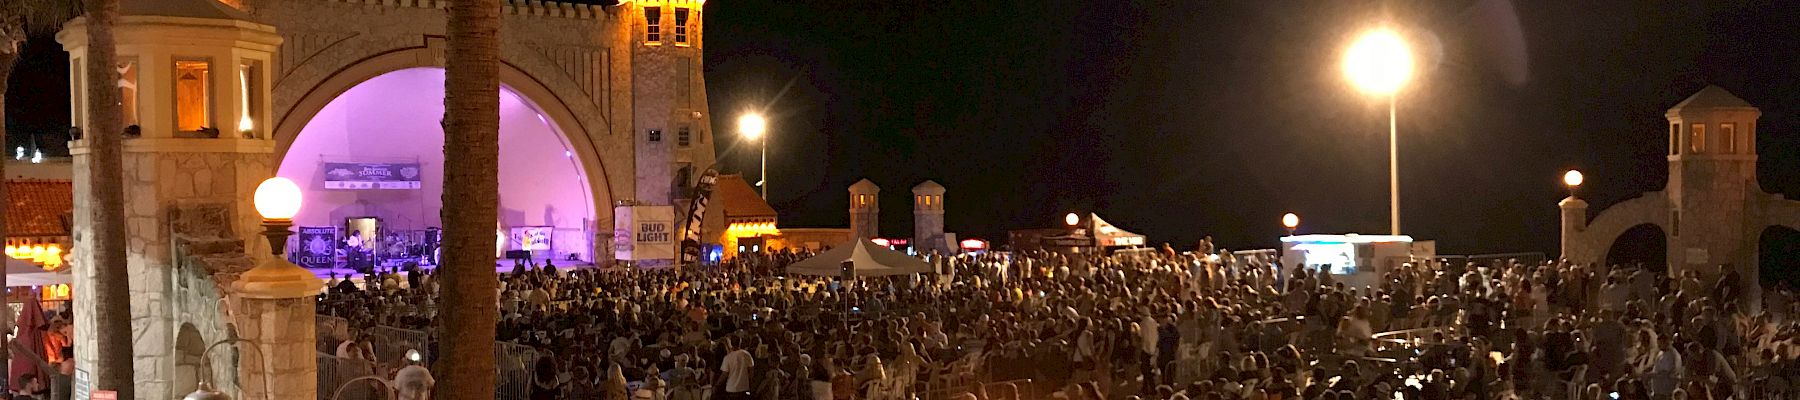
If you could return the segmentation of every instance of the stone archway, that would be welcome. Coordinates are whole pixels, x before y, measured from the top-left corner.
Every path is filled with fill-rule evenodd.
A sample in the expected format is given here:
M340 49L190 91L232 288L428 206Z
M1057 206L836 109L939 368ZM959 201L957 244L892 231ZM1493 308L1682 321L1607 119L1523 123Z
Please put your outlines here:
M1783 226L1767 226L1758 236L1758 265L1764 285L1783 284L1789 288L1800 288L1800 230Z
M171 383L172 393L180 394L193 392L197 387L200 377L207 372L206 362L203 358L207 343L193 324L189 323L182 323L176 338L175 367L174 379Z
M539 108L547 120L559 129L589 180L590 197L596 209L596 226L610 231L612 215L610 207L615 198L615 181L625 184L631 181L631 160L611 160L601 155L608 153L600 139L607 136L606 126L593 127L582 123L568 104L540 80L514 65L503 60L500 72L500 83ZM357 85L384 74L404 69L425 67L442 68L442 49L426 46L394 50L369 57L345 66L310 88L280 115L274 130L275 148L274 159L283 160L300 133L312 119L332 101ZM609 175L609 171L624 174L619 176Z
M561 143L555 155L559 161L565 156L574 161L581 185L585 186L585 201L577 207L554 207L520 210L502 208L501 213L503 226L527 226L554 225L559 238L552 241L563 243L595 242L582 253L583 259L597 263L610 259L610 254L600 250L607 244L594 239L597 234L610 231L612 223L613 182L616 178L607 172L621 167L630 172L631 160L614 160L600 155L618 153L603 148L604 132L595 137L564 101L527 72L503 62L501 73L503 115L508 98L524 104L555 133ZM393 74L426 69L441 71L441 54L431 48L413 48L389 52L356 62L326 78L299 98L275 126L273 137L276 143L275 158L280 165L292 157L303 132L339 99L364 84ZM508 219L551 219L550 214L571 216L559 219L567 223L513 223ZM508 203L507 180L502 177L502 205ZM431 216L423 220L435 221L435 211L422 210L418 214ZM503 117L503 136L509 130ZM559 250L555 256L561 260L564 252ZM508 151L504 137L502 151ZM441 98L430 102L441 105ZM502 154L502 162L506 163L507 155Z
M1657 224L1643 223L1626 229L1612 240L1608 246L1604 262L1608 266L1631 266L1640 264L1652 271L1667 273L1668 236L1666 232Z

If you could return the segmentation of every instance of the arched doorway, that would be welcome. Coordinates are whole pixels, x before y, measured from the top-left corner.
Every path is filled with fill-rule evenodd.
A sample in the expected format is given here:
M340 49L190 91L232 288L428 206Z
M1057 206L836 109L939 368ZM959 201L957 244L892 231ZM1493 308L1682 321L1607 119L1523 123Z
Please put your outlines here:
M1769 226L1763 230L1759 236L1759 271L1762 285L1766 287L1784 286L1791 289L1800 287L1800 231L1784 226Z
M171 393L184 394L193 392L197 387L199 377L207 371L203 358L207 343L192 323L183 323L178 332L176 346L176 366Z
M1653 224L1640 224L1627 229L1616 238L1608 248L1605 259L1606 266L1629 266L1641 264L1650 271L1661 273L1667 273L1667 236L1660 226Z
M441 227L438 216L444 194L456 195L456 188L443 188L443 69L434 67L411 67L381 73L346 88L313 113L296 134L284 138L281 163L277 173L302 185L305 206L294 220L297 225L344 228L353 219L374 217L386 235L377 238L384 251L411 239L415 245L429 228ZM570 144L569 137L545 110L513 87L502 85L500 103L500 225L504 233L520 233L530 229L547 233L549 251L535 255L563 260L571 254L582 260L593 260L597 210L592 182L579 148ZM366 171L392 173L397 183L388 186L357 184L384 179L358 175ZM368 167L375 164L386 164L386 169Z

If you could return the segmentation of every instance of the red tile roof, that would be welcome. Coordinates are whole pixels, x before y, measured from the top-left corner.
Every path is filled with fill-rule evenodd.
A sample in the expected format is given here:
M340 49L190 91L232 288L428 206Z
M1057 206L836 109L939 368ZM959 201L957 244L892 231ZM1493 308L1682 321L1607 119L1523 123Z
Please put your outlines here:
M71 181L26 179L24 180L6 180L8 201L6 209L6 232L8 236L16 237L29 236L69 236L68 226L73 210L72 185Z
M715 200L722 206L727 218L767 218L772 219L778 217L776 212L740 174L719 175Z

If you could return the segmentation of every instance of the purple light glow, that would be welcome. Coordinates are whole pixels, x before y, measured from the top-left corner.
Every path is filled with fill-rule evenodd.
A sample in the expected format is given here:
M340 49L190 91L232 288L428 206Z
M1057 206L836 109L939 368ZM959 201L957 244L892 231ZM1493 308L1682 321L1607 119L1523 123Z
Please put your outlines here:
M305 206L293 220L300 226L341 226L346 217L378 216L392 229L411 230L438 226L443 190L442 175L444 142L440 123L443 113L443 70L438 68L414 68L390 72L361 83L338 96L309 121L285 155L277 174L301 184ZM554 226L553 249L558 259L571 252L591 261L591 236L584 225L595 219L589 181L562 134L535 105L503 85L500 100L500 137L499 177L501 229L517 226ZM323 161L374 162L420 162L424 170L421 190L325 190L319 168ZM567 161L545 156L560 152Z

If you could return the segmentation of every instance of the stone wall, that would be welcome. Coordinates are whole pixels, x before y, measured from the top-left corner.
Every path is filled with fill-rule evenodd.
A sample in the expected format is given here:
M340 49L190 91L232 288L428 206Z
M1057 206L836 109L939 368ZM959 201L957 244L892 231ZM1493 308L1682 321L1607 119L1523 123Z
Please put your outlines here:
M181 139L164 142L142 142L136 139L126 141L123 157L128 242L127 253L131 299L107 299L130 302L137 392L151 399L165 393L175 398L176 338L182 323L194 323L210 341L218 338L219 329L207 334L208 326L219 327L217 312L216 293L207 294L204 281L196 285L197 276L182 277L176 267L174 209L205 204L218 204L217 221L209 228L221 235L245 238L257 231L257 217L250 199L256 185L272 171L267 152L266 142L231 139ZM79 265L92 265L91 222L90 182L76 179L75 246ZM95 336L78 334L91 331L94 323L91 313L77 313L77 367L92 370L96 355L82 350L93 348ZM92 268L76 268L74 275L76 302L90 304L98 300L86 289L94 280ZM87 149L78 142L73 146L75 177L88 176ZM267 244L252 242L245 246L250 254L267 254ZM233 147L248 142L249 147Z

